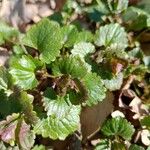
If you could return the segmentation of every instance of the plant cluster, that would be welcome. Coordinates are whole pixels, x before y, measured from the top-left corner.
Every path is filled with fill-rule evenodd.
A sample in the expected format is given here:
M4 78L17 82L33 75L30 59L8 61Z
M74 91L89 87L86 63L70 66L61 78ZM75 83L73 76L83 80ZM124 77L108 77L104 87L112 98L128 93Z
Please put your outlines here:
M0 67L0 150L10 149L15 150L19 149L28 150L43 150L48 149L39 139L65 140L68 136L73 134L79 129L80 121L80 113L84 107L92 107L100 103L105 99L108 92L113 92L115 96L114 110L119 110L124 113L124 117L120 115L113 117L109 116L103 124L98 133L100 141L95 147L96 150L123 150L127 149L132 150L139 150L148 149L148 143L134 140L138 133L146 130L150 134L150 118L149 114L150 104L150 75L150 56L147 56L142 50L142 41L141 37L149 33L150 21L150 13L146 6L150 3L147 1L136 6L128 6L128 0L95 0L89 5L75 1L68 0L65 5L62 11L55 13L48 18L44 18L38 23L32 26L26 33L22 33L0 21L0 43L1 47L6 48L11 54L8 65ZM141 99L140 103L144 108L144 112L140 113L134 110L131 110L127 103L122 100L125 92L132 91L132 95L128 93L126 97ZM136 123L130 118L126 116L126 111L139 116L135 119ZM131 77L133 79L129 87L124 89ZM72 19L75 14L77 19Z

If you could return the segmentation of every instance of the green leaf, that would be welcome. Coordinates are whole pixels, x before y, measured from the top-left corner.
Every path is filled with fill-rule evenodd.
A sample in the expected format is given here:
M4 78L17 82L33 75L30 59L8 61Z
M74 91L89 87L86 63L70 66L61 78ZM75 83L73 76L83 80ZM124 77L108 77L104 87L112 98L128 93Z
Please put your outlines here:
M15 94L11 94L10 96L7 96L6 92L5 94L3 90L1 90L0 93L0 117L3 119L7 117L7 115L11 115L12 113L16 113L21 112L21 108L22 108L19 102L18 98L20 96L16 97L18 96L15 96Z
M111 150L111 145L109 140L107 139L104 139L100 140L100 141L96 146L94 150Z
M27 33L23 39L23 43L28 46L37 49L40 53L40 58L43 62L48 63L49 63L52 61L54 61L59 54L62 47L62 36L60 30L59 24L58 24L55 22L49 21L48 19L44 19L37 24L32 26L30 30Z
M47 110L48 117L45 119L39 120L39 122L35 125L34 130L36 134L40 134L44 137L48 137L55 140L56 139L64 140L68 135L73 133L74 131L78 129L78 127L80 120L79 114L80 114L81 107L78 105L75 106L70 103L69 100L67 102L64 97L64 99L60 97L59 96L56 100L54 97L55 97L53 94L51 95L52 90L48 89L45 95L49 96L47 97L45 97L44 100L45 109ZM48 106L46 105L47 103L48 105Z
M46 146L41 145L37 145L33 147L32 150L46 150L45 147Z
M82 79L81 83L82 82L85 87L87 91L88 99L86 102L88 106L96 105L96 104L104 99L106 95L105 92L106 92L106 88L105 88L101 78L94 73L89 73Z
M43 104L47 113L48 116L54 115L59 118L64 117L64 114L66 114L66 111L69 111L70 107L68 104L69 100L68 97L63 97L57 96L57 95L53 89L49 88L44 92Z
M123 75L124 74L120 73L119 74L115 76L111 79L110 80L108 79L103 80L106 88L110 90L110 91L114 91L120 89L123 82Z
M109 119L105 122L104 123L101 129L101 130L104 135L109 137L110 136L119 136L126 140L131 140L133 134L135 130L133 126L125 119L120 117L115 118Z
M8 86L8 84L9 80L8 82L9 78L8 80L9 76L7 70L2 66L0 66L0 90L3 90L1 89L6 90L7 90Z
M142 126L146 126L146 127L150 128L150 116L145 116L144 118L140 120L140 122Z
M78 31L76 27L77 26L72 25L68 25L61 28L61 33L63 36L63 42L65 47L72 47L76 41L76 40L78 37Z
M24 118L26 122L30 124L34 124L36 123L38 119L35 111L33 111L33 105L32 103L34 98L33 96L26 93L27 92L22 91L18 96L18 100L19 98L18 102L19 102L21 106L21 110L24 115Z
M94 37L94 35L89 31L83 30L85 31L81 31L79 34L78 32L78 38L76 39L76 43L83 42L92 42Z
M18 85L20 87L25 90L32 89L37 86L38 82L36 78L34 73L36 68L36 66L33 61L33 58L30 56L23 55L22 58L16 58L12 59L11 63L10 64L10 71L9 71L13 78L14 84Z
M115 23L115 24L112 23L104 26L102 26L96 31L95 44L98 46L106 46L104 47L109 48L113 50L123 50L128 46L128 42L127 35L123 27L122 28L119 24Z
M144 53L143 52L139 47L137 47L132 50L128 52L128 54L131 60L134 60L136 58L142 59L144 57Z
M108 5L110 10L112 13L116 13L116 14L120 13L125 10L127 9L128 5L128 0L115 0L117 1L111 0L107 0Z
M5 41L7 41L12 40L12 39L17 37L19 33L17 30L11 27L10 27L5 23L1 21L0 22L0 46L2 43L3 45Z
M132 144L129 148L129 150L146 150L144 148L138 145L134 144Z
M62 74L71 75L72 78L81 78L85 76L87 72L88 68L86 66L85 62L84 62L79 58L81 57L75 56L76 57L71 56L67 57L63 57L55 61L52 66L52 71L54 75L59 76L64 75Z
M147 27L150 27L150 14L149 14L141 9L134 7L129 7L125 13L123 15L123 21L127 23L125 24L128 24L128 29L136 31L141 30Z
M92 53L96 50L95 49L94 45L93 45L90 43L85 42L81 42L79 43L74 45L74 47L71 51L71 52L73 56L78 55L82 58L84 58L87 54Z

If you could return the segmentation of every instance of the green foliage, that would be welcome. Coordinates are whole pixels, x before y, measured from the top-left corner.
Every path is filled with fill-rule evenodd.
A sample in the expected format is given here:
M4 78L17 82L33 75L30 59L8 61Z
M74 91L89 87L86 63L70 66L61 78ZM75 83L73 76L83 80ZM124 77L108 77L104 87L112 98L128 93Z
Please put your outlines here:
M0 22L0 45L4 44L6 40L7 41L12 41L14 37L17 38L17 37L19 34L19 33L16 29L9 26L5 23L1 21Z
M73 50L72 48L71 52L73 56L78 55L82 58L84 58L87 54L92 53L95 51L95 47L90 43L85 42L81 42L76 44L75 43Z
M111 150L111 148L110 141L106 139L101 140L97 145L96 144L95 150L105 150L103 149L107 150Z
M126 140L130 140L135 130L131 124L132 123L129 123L126 119L119 117L115 118L113 118L106 121L102 127L101 130L104 135L109 137L110 136L119 136Z
M65 26L61 28L61 33L63 36L63 42L65 47L72 47L76 41L76 40L78 37L78 31L76 27L77 26L71 25L67 26Z
M94 73L88 73L82 80L83 84L85 87L87 91L87 98L88 96L87 102L86 100L87 105L91 106L96 104L104 99L106 95L105 92L106 92L106 88L105 88L103 83L100 77L98 76Z
M1 89L6 90L8 89L8 85L9 81L8 82L9 78L8 80L9 76L8 71L6 70L7 69L2 66L0 66L0 90L3 90Z
M150 13L149 8L149 1L143 0L136 5L128 7L128 3L133 3L127 0L95 0L91 1L79 0L68 0L60 11L56 12L48 18L45 18L35 24L25 33L20 33L15 29L0 21L0 60L2 48L2 57L6 50L10 55L9 63L4 66L0 66L0 150L38 150L55 149L56 141L68 139L64 143L72 143L61 149L71 149L73 145L80 141L88 149L89 142L92 150L95 142L90 140L95 138L96 129L100 126L100 131L97 135L100 141L95 147L95 150L125 150L129 147L129 150L143 150L143 147L148 150L148 141L145 142L143 135L148 140L148 135L142 131L141 137L135 139L141 129L145 129L149 130L150 118L148 115L149 111L150 56L145 53L148 53L148 47L146 52L145 47L149 41ZM107 106L103 109L103 105L113 105L114 110L122 110L126 118L119 117L108 119L110 116L107 112ZM90 127L91 133L88 133L88 137L84 136L84 129L89 130ZM106 113L109 117L97 114L101 108L102 115ZM92 114L87 113L87 118L82 118L87 110ZM93 123L90 118L100 120ZM135 105L131 107L130 104L135 101ZM102 125L98 125L99 121L101 123L106 120ZM84 125L83 119L88 120ZM138 96L139 102L135 100ZM108 100L115 98L112 102ZM134 116L141 116L135 119ZM133 126L137 128L136 132ZM80 149L85 149L81 146ZM94 129L92 134L92 128Z
M129 148L129 150L144 150L144 148L138 145L134 144L132 144Z
M112 23L101 27L96 31L95 44L98 46L105 46L107 48L118 50L124 50L128 45L127 35L123 27L122 28L119 24L115 23L116 24Z
M116 0L118 1L111 0L107 0L108 6L110 10L112 13L116 13L116 14L120 13L125 10L127 9L128 5L128 0Z
M37 24L32 27L27 33L23 39L23 43L28 46L37 49L41 54L40 53L40 58L43 62L47 63L51 63L50 62L55 60L58 55L59 55L61 47L62 47L62 38L61 31L59 26L60 25L55 22L49 21L48 19L44 19Z
M52 139L57 139L64 140L68 135L72 133L76 130L78 129L78 125L80 120L79 116L81 107L79 105L75 106L70 103L69 101L67 102L66 102L64 97L55 99L57 100L52 100L51 97L54 97L52 98L56 97L52 94L52 96L51 93L52 92L49 88L46 92L46 95L47 96L50 96L50 98L45 96L44 100L45 110L46 108L48 117L39 121L35 126L34 128L34 132L37 134L41 134L44 137L48 137ZM48 93L48 95L47 94Z
M28 90L26 89L31 89L37 86L38 82L35 76L35 73L34 72L36 68L36 65L35 65L32 57L31 56L23 55L22 58L13 58L11 62L10 63L10 71L9 71L13 78L14 84L15 84L22 88L23 89Z
M63 57L54 62L54 64L52 66L52 70L54 75L56 76L60 76L64 74L69 75L71 75L71 77L76 78L81 78L85 76L87 72L87 68L85 64L85 62L84 62L79 58L81 57L75 56L76 57L70 56L68 57Z
M119 74L115 76L111 79L110 80L108 79L104 80L105 87L111 91L114 91L120 89L123 81L123 75L124 74L120 73Z
M142 126L147 126L145 127L150 128L150 116L145 116L144 118L140 120L140 122Z

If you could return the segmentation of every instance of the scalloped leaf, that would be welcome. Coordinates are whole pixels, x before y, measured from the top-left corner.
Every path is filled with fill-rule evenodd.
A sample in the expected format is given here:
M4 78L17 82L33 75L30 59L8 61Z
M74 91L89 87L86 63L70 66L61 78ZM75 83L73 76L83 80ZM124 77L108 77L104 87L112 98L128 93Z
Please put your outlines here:
M109 140L107 139L104 139L100 140L100 141L96 146L94 150L111 150L111 144Z
M88 69L85 63L86 62L84 62L79 58L81 57L75 56L76 57L70 56L68 57L64 57L57 60L53 63L52 68L53 74L56 76L60 76L64 74L69 75L71 75L72 78L81 78L85 76L87 72Z
M117 1L111 0L107 0L108 6L111 12L114 13L118 14L127 9L128 5L128 0L115 0Z
M106 88L110 90L110 91L114 91L120 89L123 82L123 75L124 74L120 73L119 74L115 76L111 79L109 80L110 79L103 80Z
M82 58L84 58L87 54L95 52L95 48L93 44L86 42L82 42L75 44L72 50L71 51L72 55L74 56L78 55Z
M47 19L43 19L37 24L32 26L30 30L27 33L23 39L23 43L28 46L37 49L40 53L40 58L42 61L46 63L51 63L49 62L54 61L59 54L62 47L62 37L59 25L58 23L51 21L50 21Z
M109 48L113 50L123 50L128 46L128 42L127 35L124 28L122 27L117 23L112 23L104 26L102 26L96 31L95 44L98 46L106 46L104 47Z
M68 104L69 102L69 100L67 96L63 97L57 96L56 92L51 88L47 88L47 89L44 93L43 104L47 113L48 116L54 115L59 118L64 117L64 116L66 113L66 111L69 111L70 107Z
M25 90L32 89L36 87L38 83L37 79L36 79L35 75L34 71L35 73L36 66L34 62L32 57L30 56L23 55L22 58L16 58L12 59L11 63L10 64L10 71L9 71L13 78L13 80L14 84L18 85L20 87Z
M89 106L95 105L99 102L100 102L105 98L106 94L106 88L105 88L101 78L94 73L88 73L82 80L83 86L84 84L86 91L87 89L87 94L88 100L87 98L86 104Z
M83 42L92 42L94 38L94 36L90 31L85 30L81 31L78 35L78 38L76 39L76 43Z
M62 104L62 106L63 107L57 105L61 105L59 104L59 100L57 100L55 105L58 109L58 112L62 112L64 114L59 114L57 113L55 108L53 108L54 110L54 112L51 112L51 116L50 116L45 119L39 120L39 121L34 127L34 131L36 134L40 134L44 137L48 137L54 140L57 139L64 140L68 135L73 133L74 131L78 129L78 126L80 122L80 118L79 116L81 108L79 105L73 106L75 105L72 105L65 106L68 109L66 110L63 108L64 104ZM64 101L65 105L67 105L67 104L64 99ZM63 111L59 109L63 109Z
M17 37L19 34L19 32L14 28L9 26L5 23L1 21L0 22L0 45L5 43L5 41L7 41L12 40L12 39Z
M113 118L109 119L105 122L104 123L101 129L101 130L104 135L109 137L110 136L119 136L126 140L131 140L133 134L135 130L132 124L125 119L120 117L116 117L118 118Z

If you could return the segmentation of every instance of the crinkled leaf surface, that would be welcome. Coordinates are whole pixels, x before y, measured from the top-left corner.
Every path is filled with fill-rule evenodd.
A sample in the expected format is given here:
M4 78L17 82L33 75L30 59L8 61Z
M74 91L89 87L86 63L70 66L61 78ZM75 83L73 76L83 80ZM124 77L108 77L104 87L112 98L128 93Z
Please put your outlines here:
M111 150L111 148L110 141L106 139L103 139L96 145L95 150Z
M78 55L82 58L83 58L89 53L93 53L95 50L94 44L93 46L91 43L85 42L81 42L76 44L75 44L73 49L71 51L72 55L75 55L73 56Z
M40 52L40 58L43 62L48 63L55 60L55 58L59 55L61 47L62 47L62 37L59 25L55 22L50 21L47 19L43 19L37 24L32 26L30 30L28 31L23 40L23 43L28 46L32 47L36 49Z
M88 100L86 102L88 106L91 106L96 104L104 99L106 95L105 92L106 92L106 88L104 86L102 79L94 73L88 73L82 80L83 86L84 84L86 91L87 89Z
M76 43L83 42L92 42L94 37L94 35L89 31L85 30L78 33L78 38L76 39Z
M34 130L36 134L40 134L44 137L48 137L55 140L56 139L64 140L68 135L72 133L76 130L78 129L79 121L80 123L80 118L79 116L81 107L78 105L75 106L68 102L68 104L65 99L58 97L56 100L54 94L50 93L53 92L49 89L48 89L45 94L49 97L45 97L43 101L44 101L45 108L47 111L48 117L39 121L36 125L35 124ZM53 96L53 100L52 98Z
M124 74L120 73L119 74L115 76L111 79L110 80L108 79L104 80L105 87L111 91L114 91L120 89L123 82L123 75Z
M78 32L77 28L73 25L67 25L69 26L65 26L61 28L61 33L63 36L63 42L65 47L72 47L76 41L76 40L78 37Z
M122 12L123 11L127 9L128 5L128 0L115 0L117 1L111 0L107 0L107 1L110 11L117 14Z
M74 78L81 78L85 76L87 72L88 69L85 63L85 62L82 61L80 57L77 56L73 57L74 56L70 56L68 57L63 57L55 61L52 66L52 70L54 75L59 76L65 74L70 75Z
M59 118L64 117L62 116L66 113L67 109L69 112L70 106L68 104L69 100L68 97L63 97L57 96L56 92L53 89L49 88L44 92L43 105L44 105L46 112L47 110L47 115L50 116L54 114L55 116Z
M102 133L106 136L120 136L124 139L126 140L130 140L135 130L133 126L132 126L130 122L129 123L126 119L119 117L115 118L113 118L108 120L105 122L104 123L101 129Z
M36 66L33 61L33 58L29 56L23 55L22 58L16 58L12 59L12 60L10 64L10 71L9 71L13 78L14 84L15 84L22 88L23 89L28 90L26 89L31 89L37 86L38 82L35 76L34 72L36 68Z
M0 45L4 43L6 40L10 40L15 37L16 38L18 36L19 32L14 28L10 27L6 24L4 22L0 21Z
M128 45L127 35L123 27L122 27L117 23L112 23L104 26L102 26L97 30L95 40L95 44L98 46L105 46L107 48L119 50L124 50Z

